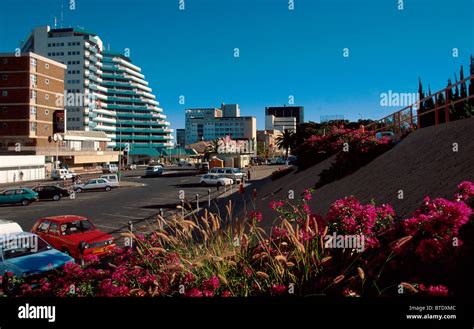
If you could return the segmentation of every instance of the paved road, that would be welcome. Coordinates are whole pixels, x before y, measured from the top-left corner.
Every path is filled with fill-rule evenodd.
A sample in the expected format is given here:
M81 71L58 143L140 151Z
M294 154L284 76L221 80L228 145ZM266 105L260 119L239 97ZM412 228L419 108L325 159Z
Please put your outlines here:
M201 205L207 204L208 188L199 186L199 177L192 171L175 168L167 168L164 176L153 178L144 178L144 168L124 173L122 180L130 183L134 182L136 186L121 187L111 191L84 192L76 195L76 199L72 200L65 198L59 201L40 201L29 206L13 205L0 205L0 218L12 220L18 222L24 230L30 230L37 219L42 217L68 214L85 216L91 219L97 227L117 237L123 232L128 231L128 222L132 220L135 229L144 230L147 225L153 223L161 207L166 214L176 210L176 205L180 203L178 192L184 190L186 199L194 202L196 193L200 195ZM259 173L260 178L270 173L274 168L269 168ZM213 197L217 194L217 190L214 186L210 191Z

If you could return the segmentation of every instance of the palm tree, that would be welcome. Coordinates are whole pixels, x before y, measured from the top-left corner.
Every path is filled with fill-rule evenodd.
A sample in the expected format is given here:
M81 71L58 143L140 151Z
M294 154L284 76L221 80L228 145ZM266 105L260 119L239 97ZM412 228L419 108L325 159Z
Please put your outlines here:
M295 138L295 134L293 130L287 130L287 129L283 131L283 133L276 138L276 145L280 148L286 149L285 150L286 154L286 158L288 158L289 153L289 149L293 147L294 146Z

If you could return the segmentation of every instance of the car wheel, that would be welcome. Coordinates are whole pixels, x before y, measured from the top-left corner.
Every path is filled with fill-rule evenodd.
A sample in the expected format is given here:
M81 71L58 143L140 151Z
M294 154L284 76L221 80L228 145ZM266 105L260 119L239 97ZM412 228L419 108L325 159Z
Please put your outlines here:
M82 189L81 188L77 188L75 191L77 192L75 193L81 193L82 191Z
M54 195L53 198L54 201L59 201L61 198L61 196L59 195Z
M110 186L106 186L105 188L105 192L106 190L107 192L111 190L111 187Z
M202 181L204 182L201 182L201 186L203 186L203 187L207 185L206 182Z
M222 186L224 184L220 182L219 183L218 181L217 186Z
M22 200L21 204L24 206L28 206L31 202L31 201L27 199L23 199L25 200Z

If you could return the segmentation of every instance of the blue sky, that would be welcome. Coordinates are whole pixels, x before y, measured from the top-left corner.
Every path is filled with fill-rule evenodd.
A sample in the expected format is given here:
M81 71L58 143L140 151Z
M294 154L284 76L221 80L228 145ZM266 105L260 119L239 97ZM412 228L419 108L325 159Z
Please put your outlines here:
M174 128L184 128L184 109L190 107L217 107L222 103L240 103L242 115L255 115L259 129L264 127L264 106L287 104L289 95L294 96L295 104L305 106L305 120L319 121L321 114L342 114L347 118L356 120L360 117L376 119L395 111L399 107L380 107L380 94L391 90L395 92L416 92L420 75L425 87L430 83L432 91L442 88L463 63L468 73L469 56L473 53L473 0L404 0L404 10L398 10L398 0L294 0L294 11L288 10L288 0L185 0L185 11L178 10L179 0L94 0L75 0L76 10L69 10L69 1L54 0L34 1L2 0L0 16L0 52L12 52L36 25L53 25L55 15L60 25L61 2L64 4L63 27L83 27L98 34L106 45L119 52L130 49L132 62L140 66ZM452 48L459 48L459 58L452 57ZM240 58L234 58L234 48L240 48ZM349 58L343 58L343 48L349 48ZM186 103L179 105L179 95L184 95Z

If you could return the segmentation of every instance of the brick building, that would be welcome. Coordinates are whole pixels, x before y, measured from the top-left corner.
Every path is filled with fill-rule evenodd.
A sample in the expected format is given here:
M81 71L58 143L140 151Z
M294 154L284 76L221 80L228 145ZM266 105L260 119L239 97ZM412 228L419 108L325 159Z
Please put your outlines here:
M64 132L64 113L63 106L65 65L30 52L16 56L12 54L0 54L0 149L6 149L19 146L21 150L37 151L42 148L54 147L54 142L49 137L58 132Z

